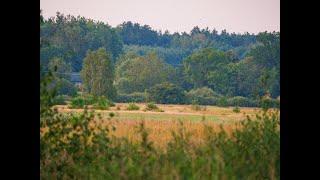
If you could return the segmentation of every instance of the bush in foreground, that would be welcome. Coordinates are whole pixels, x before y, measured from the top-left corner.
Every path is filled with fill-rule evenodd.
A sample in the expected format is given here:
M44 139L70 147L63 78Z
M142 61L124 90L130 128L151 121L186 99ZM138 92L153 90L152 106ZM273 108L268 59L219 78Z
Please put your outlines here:
M165 149L159 149L154 146L148 135L149 130L146 129L143 122L137 128L137 135L140 136L140 142L134 143L125 138L111 137L107 134L115 129L110 126L103 126L97 125L94 130L88 125L94 121L94 115L86 110L83 114L64 115L56 114L49 118L40 120L47 122L42 124L46 124L56 128L49 128L47 132L42 132L40 140L40 154L41 158L40 163L40 175L42 179L176 179L280 179L280 141L279 120L278 115L274 114L269 115L266 113L257 116L255 120L249 119L241 123L241 128L234 130L230 135L223 129L216 131L209 126L206 126L206 136L201 145L193 145L190 140L191 135L181 122L181 128L176 132L172 132L173 139L170 141Z

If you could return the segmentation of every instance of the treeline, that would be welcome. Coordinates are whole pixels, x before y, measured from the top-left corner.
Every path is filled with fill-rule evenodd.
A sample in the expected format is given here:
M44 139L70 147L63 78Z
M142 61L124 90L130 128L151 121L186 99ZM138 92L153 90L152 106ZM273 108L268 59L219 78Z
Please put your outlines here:
M153 30L149 25L140 25L139 23L125 22L114 28L102 22L95 21L80 16L76 17L69 15L65 16L57 11L57 16L45 19L40 12L41 46L41 59L46 63L50 58L64 54L64 58L73 64L73 71L81 71L81 62L85 54L88 49L95 50L100 47L104 47L111 51L115 59L122 53L123 45L134 46L150 46L155 49L159 48L169 50L182 51L188 55L195 50L207 47L213 47L216 49L225 51L231 49L242 59L248 50L256 41L256 35L247 33L242 34L230 33L223 29L219 34L217 30L201 29L196 26L188 33L185 32L181 33L176 32L171 34L167 31L163 32ZM170 59L177 59L171 63L176 64L185 57L182 53L172 52L174 54L179 54L174 57L171 56Z
M265 32L255 35L247 33L243 34L227 33L224 29L220 34L215 30L193 28L190 33L178 33L170 34L167 30L164 34L151 29L147 24L143 26L136 23L126 22L114 28L106 24L81 17L65 16L59 13L54 17L45 20L40 13L40 27L41 31L40 40L41 63L45 71L49 70L63 74L71 72L81 72L84 87L87 92L100 92L95 95L103 95L113 100L124 102L133 101L137 102L146 101L154 101L160 103L193 103L217 105L232 101L232 98L241 99L252 106L256 106L258 98L264 95L274 98L280 97L280 32ZM74 95L74 91L71 87L67 77L59 77L61 84L66 84L71 88L70 92L61 94Z
M63 59L66 63L71 64L72 71L79 72L82 68L82 62L88 50L95 50L101 47L105 48L111 54L113 59L115 59L122 53L123 45L122 40L114 28L102 22L97 22L83 17L65 16L63 14L57 13L56 17L53 17L46 20L40 14L40 54L41 64L46 67L50 60L55 57Z
M241 34L232 33L228 33L226 30L222 30L221 33L214 29L211 31L208 27L205 29L200 29L197 25L188 33L185 32L181 33L176 32L171 34L167 30L163 33L159 31L152 30L150 26L146 25L141 25L138 23L133 23L129 21L125 22L118 26L116 28L123 40L124 44L128 45L151 46L156 46L178 48L182 47L188 49L202 48L213 44L222 45L224 44L226 49L235 47L248 45L255 42L255 35L247 33Z

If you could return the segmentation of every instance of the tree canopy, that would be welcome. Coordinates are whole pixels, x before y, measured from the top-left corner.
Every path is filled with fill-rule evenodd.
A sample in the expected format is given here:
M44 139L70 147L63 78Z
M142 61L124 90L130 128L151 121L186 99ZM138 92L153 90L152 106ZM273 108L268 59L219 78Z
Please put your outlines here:
M81 71L81 75L83 82L86 91L95 96L104 96L110 99L114 99L116 94L115 89L113 85L114 77L114 68L112 64L111 57L106 51L104 48L99 48L98 50L94 51L88 51L86 56L84 60L83 61L83 67Z
M222 96L235 97L256 98L265 94L270 94L273 99L280 95L280 32L263 32L256 34L242 33L230 33L225 30L219 32L214 29L194 27L190 32L175 33L156 31L148 25L143 25L129 21L124 22L116 27L112 27L105 23L82 17L66 16L58 12L55 17L45 19L40 12L40 62L42 66L42 72L57 70L54 74L68 81L68 74L81 71L82 79L87 91L96 95L105 95L109 97L114 97L116 93L131 96L141 95L157 85L161 84L166 87L161 89L167 92L168 83L190 94L198 94L190 90L203 89L207 92L214 92ZM205 101L214 101L211 97L204 97Z

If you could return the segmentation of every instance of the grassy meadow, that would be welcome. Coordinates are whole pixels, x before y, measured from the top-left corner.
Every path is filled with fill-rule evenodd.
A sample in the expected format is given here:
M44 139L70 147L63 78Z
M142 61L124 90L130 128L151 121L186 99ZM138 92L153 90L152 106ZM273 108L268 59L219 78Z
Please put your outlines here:
M190 105L172 105L156 104L164 112L145 111L146 105L145 103L140 103L134 104L139 107L139 110L127 110L128 106L128 103L116 103L114 107L112 107L108 110L94 110L96 115L101 118L96 118L97 122L106 126L111 126L115 127L115 131L111 132L109 135L121 138L126 138L132 142L138 142L140 137L136 135L139 124L144 120L145 127L148 131L150 140L158 147L165 147L170 140L172 140L172 133L177 132L181 125L186 128L187 133L192 134L191 139L194 144L198 144L202 142L205 136L205 126L213 127L215 130L219 131L221 125L229 134L234 128L238 127L239 123L249 117L253 118L262 110L259 108L251 108L241 107L238 113L233 111L233 107L201 106L201 110L196 110ZM70 109L65 105L57 105L56 107L61 113L83 112L83 109ZM110 117L110 113L114 113L114 117Z

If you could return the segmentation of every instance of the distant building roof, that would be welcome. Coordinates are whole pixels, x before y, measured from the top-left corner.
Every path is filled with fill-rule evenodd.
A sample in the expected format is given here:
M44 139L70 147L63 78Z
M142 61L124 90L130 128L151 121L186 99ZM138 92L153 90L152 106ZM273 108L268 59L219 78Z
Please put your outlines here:
M72 73L71 76L71 82L76 83L81 83L82 82L81 78L80 73Z

